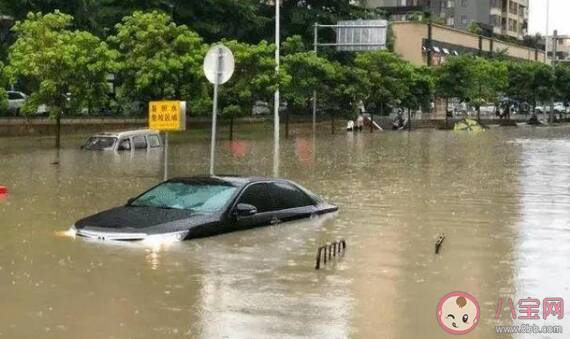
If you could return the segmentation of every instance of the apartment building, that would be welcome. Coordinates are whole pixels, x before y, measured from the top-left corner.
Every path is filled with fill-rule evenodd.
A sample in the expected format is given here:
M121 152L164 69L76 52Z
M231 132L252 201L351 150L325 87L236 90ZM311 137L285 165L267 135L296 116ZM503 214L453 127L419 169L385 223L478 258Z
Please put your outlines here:
M409 13L420 11L429 12L434 18L438 18L448 26L459 29L466 30L473 23L479 23L491 33L510 36L521 40L527 33L528 19L528 0L361 0L359 5L369 8L381 8L393 14L395 20L404 20Z

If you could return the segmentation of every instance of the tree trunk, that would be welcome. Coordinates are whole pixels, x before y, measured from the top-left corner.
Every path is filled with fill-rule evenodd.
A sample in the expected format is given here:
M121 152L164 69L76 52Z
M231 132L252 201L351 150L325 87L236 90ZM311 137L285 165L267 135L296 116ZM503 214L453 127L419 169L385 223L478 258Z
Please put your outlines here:
M285 113L285 138L288 139L289 137L289 113L288 109Z
M448 111L449 103L449 99L450 98L446 97L445 104L445 129L447 129L448 125Z
M229 136L229 140L231 141L233 140L234 124L234 119L233 114L230 118L230 125Z
M61 128L61 112L58 112L58 113L56 117L56 143L55 145L57 149L60 149Z
M408 108L408 131L411 132L411 108Z
M331 134L334 135L335 133L335 116L333 111L331 114Z
M477 108L477 120L480 125L480 116L481 112L480 105L478 105Z

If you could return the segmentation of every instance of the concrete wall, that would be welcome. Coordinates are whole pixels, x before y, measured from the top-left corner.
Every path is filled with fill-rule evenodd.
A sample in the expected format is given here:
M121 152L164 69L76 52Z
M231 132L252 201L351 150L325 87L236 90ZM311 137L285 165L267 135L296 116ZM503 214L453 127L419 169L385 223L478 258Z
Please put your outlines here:
M427 65L427 57L422 52L422 44L424 40L428 38L428 25L416 22L393 22L392 27L395 37L395 43L394 48L396 53L406 60L416 65ZM436 46L438 41L447 44L454 45L460 48L473 49L474 54L479 48L479 36L471 33L451 28L445 26L433 25L432 30L432 38ZM494 52L501 51L506 49L507 55L513 58L531 61L535 61L535 49L496 40L493 40L493 48ZM483 36L483 52L489 52L491 48L491 39ZM542 62L544 57L544 51L538 51L538 61Z

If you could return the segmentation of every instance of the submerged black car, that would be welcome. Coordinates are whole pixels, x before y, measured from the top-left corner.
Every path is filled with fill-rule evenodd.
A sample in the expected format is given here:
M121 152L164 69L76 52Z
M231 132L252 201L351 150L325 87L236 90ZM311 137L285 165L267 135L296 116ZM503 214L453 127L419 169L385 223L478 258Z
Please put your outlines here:
M251 177L217 176L215 177L194 177L170 179L152 188L128 202L125 206L114 208L77 221L71 229L79 236L104 240L142 240L154 235L168 235L180 240L210 236L293 220L336 211L337 207L327 203L311 192L289 180Z

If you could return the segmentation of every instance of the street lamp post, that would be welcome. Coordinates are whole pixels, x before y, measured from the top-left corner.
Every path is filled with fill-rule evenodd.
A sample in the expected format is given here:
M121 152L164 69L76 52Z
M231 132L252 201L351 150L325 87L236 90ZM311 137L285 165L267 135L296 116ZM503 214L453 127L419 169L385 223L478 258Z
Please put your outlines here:
M279 118L280 98L279 85L277 85L274 98L274 157L273 176L275 177L279 176L279 127L280 125ZM280 0L275 0L275 42L276 48L275 53L276 73L279 80L280 56Z

